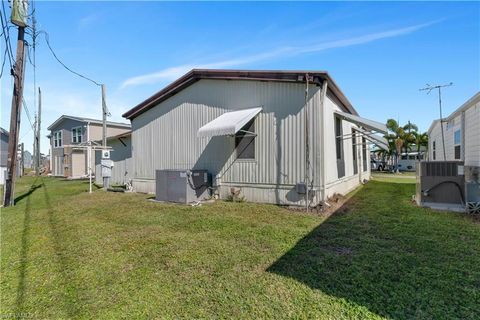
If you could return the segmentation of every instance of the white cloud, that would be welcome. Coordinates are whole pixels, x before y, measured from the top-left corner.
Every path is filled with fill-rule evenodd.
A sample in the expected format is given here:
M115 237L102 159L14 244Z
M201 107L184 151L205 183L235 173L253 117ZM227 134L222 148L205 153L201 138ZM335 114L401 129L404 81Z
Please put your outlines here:
M99 18L100 18L99 14L95 13L92 13L80 19L78 23L78 29L81 30L88 28L97 22L98 22Z
M340 48L363 44L383 39L391 38L412 33L416 31L429 26L438 22L438 20L430 22L392 30L369 34L361 36L338 40L319 43L303 46L287 46L278 48L274 50L254 55L238 58L203 64L188 64L167 68L156 72L133 77L127 79L121 84L120 89L143 84L152 84L160 81L169 80L173 80L179 77L194 68L204 69L213 68L218 68L233 67L243 65L247 65L256 62L263 61L270 58L278 58L322 51L329 49Z

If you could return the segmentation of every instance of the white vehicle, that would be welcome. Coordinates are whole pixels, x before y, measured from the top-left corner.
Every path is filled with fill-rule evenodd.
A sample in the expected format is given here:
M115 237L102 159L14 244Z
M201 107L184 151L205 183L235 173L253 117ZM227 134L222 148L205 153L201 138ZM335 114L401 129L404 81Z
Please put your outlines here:
M408 153L402 153L400 158L398 162L398 167L399 171L416 171L416 163L421 160L422 160L424 156L423 152L417 153L419 152L412 152Z

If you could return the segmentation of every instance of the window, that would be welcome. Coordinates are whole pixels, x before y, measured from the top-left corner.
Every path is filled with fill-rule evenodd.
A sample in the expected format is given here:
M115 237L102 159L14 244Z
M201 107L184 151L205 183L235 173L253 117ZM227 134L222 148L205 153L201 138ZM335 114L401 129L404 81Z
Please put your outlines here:
M353 170L354 174L357 174L358 172L357 159L357 142L356 131L352 129L351 133L352 135L352 154L353 162L352 160L353 166Z
M255 130L254 119L253 119L248 123L236 134L235 139L235 147L237 155L237 159L241 159L254 160L255 158Z
M454 147L454 155L455 159L461 159L461 147L462 146L458 145Z
M436 141L433 141L432 144L432 148L433 160L436 160Z
M457 159L461 159L461 130L456 130L454 133L454 158Z
M82 127L75 127L73 128L72 129L72 142L75 143L81 143L82 141L82 136L83 132Z
M336 146L336 156L338 160L344 159L343 158L343 137L342 122L340 118L336 117L335 120L335 126Z
M461 144L461 130L456 130L454 133L454 144L457 145Z
M57 131L53 133L53 143L54 147L62 147L63 143L62 140L62 131Z

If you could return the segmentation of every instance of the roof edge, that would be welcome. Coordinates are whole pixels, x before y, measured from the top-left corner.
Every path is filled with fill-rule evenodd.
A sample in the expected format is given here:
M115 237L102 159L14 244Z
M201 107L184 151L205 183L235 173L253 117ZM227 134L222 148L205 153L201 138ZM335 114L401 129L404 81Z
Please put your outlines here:
M56 120L48 127L47 126L47 130L51 130L53 128L65 119L69 119L78 121L83 122L89 122L97 124L103 124L102 120L93 119L67 115L62 115ZM107 126L112 127L116 127L131 128L131 124L118 122L107 121Z
M321 84L322 80L326 80L328 86L350 114L358 115L358 113L343 93L335 82L326 71L302 70L259 70L205 69L193 69L188 72L156 93L123 114L122 117L130 120L136 117L150 109L189 86L195 82L201 79L232 80L267 81L305 83L304 76L307 74L313 78L313 83L317 84Z

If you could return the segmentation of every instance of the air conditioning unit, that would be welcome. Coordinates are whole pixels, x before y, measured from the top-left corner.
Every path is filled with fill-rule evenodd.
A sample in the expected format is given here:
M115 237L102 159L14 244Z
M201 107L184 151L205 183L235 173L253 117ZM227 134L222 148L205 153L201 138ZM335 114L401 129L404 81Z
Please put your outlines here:
M463 209L465 202L465 179L463 162L457 161L422 161L417 168L416 201L418 205L438 208L453 209Z
M210 197L211 184L212 180L210 175L207 170L156 170L156 201L163 201L181 203L189 203L204 200Z
M466 211L470 213L476 214L480 214L480 166L465 166L464 172L465 174L465 182L466 194L465 192L466 200Z

